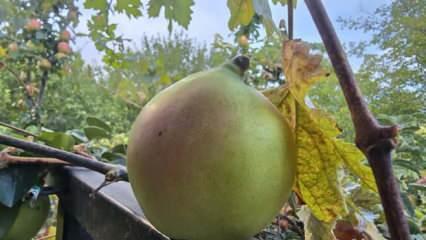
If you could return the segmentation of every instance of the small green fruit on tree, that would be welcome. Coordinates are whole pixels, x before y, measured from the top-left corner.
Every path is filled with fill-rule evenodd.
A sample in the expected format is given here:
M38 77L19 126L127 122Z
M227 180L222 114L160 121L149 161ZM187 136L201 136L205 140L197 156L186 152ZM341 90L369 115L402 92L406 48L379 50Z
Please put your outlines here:
M0 205L0 240L29 240L36 235L46 221L50 207L50 202L48 197L41 197L33 203L29 201L19 204L15 205L14 207L10 208Z
M258 232L269 223L288 199L293 184L295 173L295 145L292 131L277 109L260 93L244 84L242 77L243 73L248 67L248 58L238 57L233 62L211 70L190 75L155 96L144 108L133 125L128 150L128 166L130 182L137 198L147 217L159 230L174 239L199 240L246 240Z
M249 40L247 36L245 35L240 35L242 36L238 37L238 44L242 47L248 47L249 43Z
M23 122L21 124L25 126L36 125L40 125L47 113L43 106L44 94L52 76L56 76L60 78L69 72L63 71L64 67L73 58L67 56L71 56L71 49L69 43L71 36L70 32L78 23L78 8L75 1L58 1L17 1L17 4L0 4L2 8L6 8L0 15L0 22L5 23L0 25L0 66L6 66L8 71L3 71L4 79L15 78L18 84L25 84L25 88L19 88L11 85L12 88L22 89L22 94L13 94L13 96L25 97L25 107L21 108L25 114L20 118ZM2 56L2 50L6 50L7 55ZM38 91L28 91L28 86ZM26 22L17 21L17 19L27 19ZM8 47L3 49L4 45ZM67 16L71 15L72 19Z
M46 70L50 70L52 66L51 62L48 59L42 58L39 62L38 64L41 69Z

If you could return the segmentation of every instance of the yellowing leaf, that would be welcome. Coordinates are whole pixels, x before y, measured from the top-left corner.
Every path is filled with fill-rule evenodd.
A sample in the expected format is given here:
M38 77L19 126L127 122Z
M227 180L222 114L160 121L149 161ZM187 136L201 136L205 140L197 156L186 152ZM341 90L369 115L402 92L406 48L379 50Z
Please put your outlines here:
M327 113L317 109L312 109L311 108L310 113L317 125L320 126L323 131L327 132L327 135L331 137L337 137L340 133L341 135L341 131L338 127L334 119Z
M297 182L300 193L307 204L311 209L314 215L319 219L326 222L331 222L338 217L346 214L346 208L343 195L340 188L339 179L337 175L338 171L341 166L340 156L335 151L335 147L332 139L326 136L319 126L312 120L307 109L299 105L297 109L296 140L298 145L297 166Z
M378 192L376 182L372 173L371 168L370 168L362 163L362 160L365 159L364 155L352 144L350 144L341 140L335 140L335 146L346 167L356 176L359 177L363 184L372 190Z
M295 190L308 206L316 220L325 224L331 224L338 218L347 214L347 208L338 174L345 165L354 175L361 178L362 182L372 190L376 190L374 178L370 169L362 164L363 154L352 144L347 143L337 138L341 131L337 126L334 120L327 114L317 109L309 109L305 103L305 97L310 87L319 80L329 74L321 68L321 56L311 54L309 46L305 43L297 40L284 42L283 49L283 67L286 78L286 84L276 89L269 90L264 93L279 110L290 124L296 134L297 150L297 169ZM331 239L327 238L311 238L314 239Z
M253 0L228 0L227 4L231 14L231 16L228 23L228 27L232 30L236 28L237 26L242 25L248 25L251 21L255 13L255 12L253 4Z
M6 49L5 49L1 47L0 48L0 57L4 57L8 54L7 53Z
M171 79L167 74L163 74L160 78L160 83L166 85L172 84L171 83Z
M328 73L322 69L320 64L322 59L321 55L313 55L309 53L310 50L307 44L297 40L295 41L286 41L283 46L283 68L289 88L292 94L296 97L298 101L302 104L304 103L304 99L310 87L316 82L322 78L328 76Z

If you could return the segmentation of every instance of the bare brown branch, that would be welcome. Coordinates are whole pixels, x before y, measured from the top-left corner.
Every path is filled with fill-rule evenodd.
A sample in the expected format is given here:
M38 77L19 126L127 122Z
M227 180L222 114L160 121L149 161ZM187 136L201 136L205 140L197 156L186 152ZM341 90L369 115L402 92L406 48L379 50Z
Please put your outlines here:
M55 158L37 157L27 157L15 156L11 155L7 152L0 152L0 166L10 165L17 164L60 164L64 165L69 163L66 162Z
M390 234L392 240L410 240L410 235L407 221L400 196L399 187L393 174L391 160L391 152L394 148L396 144L395 138L399 129L395 126L381 126L368 109L367 105L364 101L345 53L321 0L305 0L305 1L320 34L333 66L343 92L350 111L356 134L355 142L358 147L366 156L374 173L385 214Z

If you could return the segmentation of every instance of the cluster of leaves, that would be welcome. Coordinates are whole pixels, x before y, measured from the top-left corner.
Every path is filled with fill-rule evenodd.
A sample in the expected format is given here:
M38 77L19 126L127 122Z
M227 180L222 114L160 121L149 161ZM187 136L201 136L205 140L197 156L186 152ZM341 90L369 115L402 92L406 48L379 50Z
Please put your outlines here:
M191 21L193 12L192 8L195 4L194 0L183 0L179 1L165 0L150 0L145 3L140 0L128 0L115 2L104 0L86 0L83 5L87 9L93 10L93 14L88 22L89 35L95 44L96 48L104 53L103 59L106 64L115 68L121 68L128 60L125 53L127 39L122 35L117 34L117 30L118 24L113 22L111 16L118 14L124 14L130 19L141 17L145 15L149 17L159 17L162 15L167 19L169 32L171 33L173 29L173 24L177 24L187 30ZM248 38L250 35L259 36L259 25L263 26L268 36L279 31L273 20L271 8L267 1L259 0L228 0L227 5L231 15L228 24L229 29L233 31L238 30L236 36L243 36ZM272 4L286 5L288 0L274 0ZM296 6L296 0L293 0L293 6ZM142 9L147 9L146 14Z
M27 124L38 123L40 119L40 111L44 93L48 79L50 74L54 74L59 75L63 73L65 64L71 51L69 43L71 35L67 28L78 20L69 17L74 8L73 2L55 1L1 1L2 9L2 13L0 16L0 22L6 22L0 26L0 68L3 77L14 80L19 85L19 89L15 89L11 88L11 91L20 91L21 99L15 104L20 108L27 108L27 116L23 117L23 121Z

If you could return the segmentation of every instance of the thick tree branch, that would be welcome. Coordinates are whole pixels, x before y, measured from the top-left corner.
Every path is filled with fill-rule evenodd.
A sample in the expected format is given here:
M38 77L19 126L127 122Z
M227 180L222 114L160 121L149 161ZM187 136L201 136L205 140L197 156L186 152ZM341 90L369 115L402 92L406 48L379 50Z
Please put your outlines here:
M305 0L306 3L321 36L341 86L350 111L356 134L355 142L367 157L374 174L381 198L387 222L392 240L408 240L410 239L407 221L404 212L398 185L395 180L392 170L391 159L391 152L395 145L395 138L397 134L397 126L392 126L388 127L380 125L370 112L357 85L354 75L332 24L321 1L322 0Z
M101 173L106 175L107 179L111 181L117 181L119 180L128 181L128 176L126 168L118 165L109 164L94 160L90 158L82 156L69 152L43 145L18 139L0 134L0 143L7 146L11 146L35 153L52 158L60 159L69 163L73 165L84 167Z

